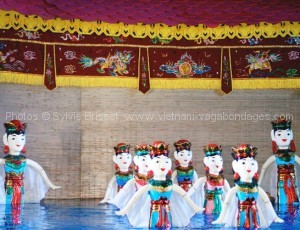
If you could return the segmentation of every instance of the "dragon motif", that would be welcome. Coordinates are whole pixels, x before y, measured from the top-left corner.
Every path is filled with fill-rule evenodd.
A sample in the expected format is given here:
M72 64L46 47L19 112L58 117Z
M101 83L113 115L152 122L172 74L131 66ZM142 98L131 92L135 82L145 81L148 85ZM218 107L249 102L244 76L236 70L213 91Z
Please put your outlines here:
M101 68L97 68L98 73L105 73L105 69L108 69L108 71L111 76L115 76L127 74L129 73L127 69L127 68L134 56L132 55L131 51L122 51L124 52L115 51L117 52L113 55L108 54L107 58L103 57L98 57L93 60L92 58L86 56L82 56L79 61L79 64L81 64L83 68L83 69L97 65L101 66L99 67Z
M280 54L269 54L270 50L266 51L262 51L264 52L258 51L253 52L256 53L255 55L249 54L245 56L246 60L247 60L249 65L248 65L244 68L249 68L249 74L251 74L253 70L258 70L256 69L263 70L269 70L270 73L272 71L271 62L276 62L281 61L281 57Z

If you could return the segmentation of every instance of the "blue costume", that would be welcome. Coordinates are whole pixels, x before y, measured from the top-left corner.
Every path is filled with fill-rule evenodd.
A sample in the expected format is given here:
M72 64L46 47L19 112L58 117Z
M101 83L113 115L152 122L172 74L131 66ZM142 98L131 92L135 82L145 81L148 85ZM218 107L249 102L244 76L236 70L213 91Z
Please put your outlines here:
M238 200L238 209L239 209L237 222L238 222L237 226L240 227L248 228L252 227L257 228L259 227L258 212L257 206L256 205L258 196L258 192L257 183L256 185L251 183L237 183L237 193L236 193Z
M126 173L118 172L115 173L117 185L118 187L118 193L128 181L133 178L133 173L134 172L130 171Z
M259 184L265 191L269 192L278 204L291 204L299 202L299 195L298 185L299 181L300 173L299 157L295 155L296 149L293 139L293 136L291 128L291 121L287 120L283 117L280 117L279 119L272 121L273 128L271 132L272 140L273 155L266 161L262 168L262 173Z
M172 219L170 211L170 198L172 194L172 182L171 180L161 181L149 180L149 183L151 186L149 193L151 200L151 213L149 222L149 226L150 228L155 227L171 227L171 225Z

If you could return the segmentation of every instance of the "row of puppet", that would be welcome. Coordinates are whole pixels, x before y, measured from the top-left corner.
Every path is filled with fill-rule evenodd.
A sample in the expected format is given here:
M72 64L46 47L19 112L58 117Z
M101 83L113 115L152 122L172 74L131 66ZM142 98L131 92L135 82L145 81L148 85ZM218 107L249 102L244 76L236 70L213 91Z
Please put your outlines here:
M222 147L216 144L210 144L204 147L204 153L205 177L198 178L197 174L192 165L192 158L191 143L187 140L180 140L174 143L175 149L174 156L176 160L176 166L174 172L171 171L171 162L168 145L162 141L156 141L151 145L143 144L135 146L135 155L133 159L135 167L135 174L130 170L131 156L128 144L121 143L114 147L115 153L113 159L117 171L109 183L104 199L99 203L110 203L115 205L121 210L115 213L121 215L127 215L130 224L136 227L164 228L175 227L183 227L189 224L191 218L198 212L203 212L207 214L220 214L213 224L222 224L226 226L250 228L267 227L273 222L284 222L277 215L274 210L269 197L265 191L269 192L275 199L276 203L291 205L299 202L299 193L296 173L300 171L295 168L300 166L300 158L295 155L295 146L293 140L293 133L291 129L291 122L282 117L272 122L273 128L271 132L273 151L274 155L269 158L262 167L261 176L258 175L258 165L255 159L257 148L247 144L241 144L236 148L232 147L232 168L234 172L234 185L232 189L222 174L223 170Z
M280 118L272 122L273 128L271 132L274 155L269 158L262 167L261 174L258 181L258 167L255 159L256 148L249 145L241 145L233 149L233 160L232 165L234 172L235 185L232 189L222 175L222 147L215 144L207 145L204 149L204 163L206 167L206 177L197 178L197 174L191 164L192 154L190 141L182 140L175 143L176 150L174 154L177 166L172 174L171 160L168 156L169 152L168 145L162 141L153 142L152 146L146 145L138 145L135 149L136 155L133 159L135 166L135 175L130 168L132 159L129 150L129 145L122 143L116 146L113 158L117 172L109 184L106 195L102 202L109 202L115 204L121 209L118 214L122 215L126 213L132 225L139 227L156 227L185 226L190 222L190 218L197 212L214 213L220 213L219 218L213 223L223 223L227 226L255 226L268 227L273 221L281 222L274 211L269 199L264 190L270 193L279 204L292 204L299 201L298 178L300 160L295 154L295 146L293 140L293 133L291 129L291 121ZM12 213L19 214L21 210L20 207L24 202L37 203L44 197L49 188L56 189L61 188L51 183L42 167L34 161L26 158L24 154L26 139L25 135L27 124L17 120L13 120L4 124L6 132L3 136L5 158L0 158L0 184L0 203L12 209Z

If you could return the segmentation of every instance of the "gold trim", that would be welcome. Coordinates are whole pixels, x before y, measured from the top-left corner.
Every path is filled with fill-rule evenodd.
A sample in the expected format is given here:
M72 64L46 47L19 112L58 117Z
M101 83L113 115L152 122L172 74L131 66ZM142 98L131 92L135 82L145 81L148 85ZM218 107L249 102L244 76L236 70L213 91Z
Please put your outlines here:
M229 60L230 74L230 79L232 85L233 76L232 71L232 65L231 52L231 48L229 48L228 51L229 56Z
M0 37L0 41L7 41L18 42L35 44L46 45L55 45L75 47L77 46L82 47L123 47L128 48L145 48L150 49L148 48L163 49L182 49L186 50L203 49L214 49L212 48L219 49L247 49L251 48L249 49L278 48L299 48L299 45L267 45L245 46L234 46L224 45L192 46L180 46L162 45L164 46L156 45L149 45L127 44L76 44L64 42L46 42L44 41L26 40Z
M152 186L154 185L151 186L153 190L160 192L167 192L171 190L172 190L172 186L162 187L164 186Z
M44 46L44 68L43 75L45 76L46 70L46 66L47 58L46 60L47 51L46 53L47 49L47 45L45 43Z
M150 64L149 51L149 47L145 48L147 49L146 53L147 51L147 64L148 72L147 70L148 74L148 75L150 87L151 89L151 83L150 85L151 77Z
M225 48L221 48L221 53L220 68L220 89L221 89L223 78L223 49Z
M236 184L237 190L247 193L253 193L258 191L258 187L250 188L246 188L248 187L244 188L241 187L237 185Z
M140 67L141 63L141 47L139 47L138 53L139 51L138 56L139 54L138 59L138 86L137 87L139 88L141 78L140 73L140 69L141 65Z
M56 61L56 54L55 49L56 51L55 47L55 43L52 47L53 55L53 62L54 72L54 76L55 88L51 89L53 90L57 88L56 79L57 79L56 75L57 77Z
M279 23L275 24L265 22L261 22L257 24L251 24L241 23L235 26L221 25L212 28L202 24L194 26L182 24L171 26L162 23L152 24L145 24L141 23L133 24L126 24L122 22L116 23L108 23L101 21L82 21L78 19L70 20L63 20L60 18L51 19L47 20L35 15L25 15L15 11L8 11L0 10L0 29L8 29L12 28L16 30L21 29L29 31L35 31L39 30L44 31L50 31L56 33L66 33L93 34L111 36L119 36L121 35L125 37L131 36L135 38L143 38L147 37L152 38L156 37L169 40L174 39L179 40L183 38L190 40L195 40L211 38L216 39L232 38L236 37L241 39L254 37L257 38L261 37L270 38L281 36L300 36L300 22L283 21Z

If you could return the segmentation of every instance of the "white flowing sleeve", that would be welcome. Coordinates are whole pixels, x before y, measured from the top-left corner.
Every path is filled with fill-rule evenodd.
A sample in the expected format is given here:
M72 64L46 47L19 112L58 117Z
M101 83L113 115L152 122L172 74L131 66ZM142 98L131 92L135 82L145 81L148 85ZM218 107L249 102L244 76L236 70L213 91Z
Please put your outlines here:
M6 199L5 186L4 188L5 180L5 172L4 165L0 165L0 204L5 204L6 200L4 199Z
M231 189L229 184L227 180L225 178L224 180L224 184L222 197L222 201L224 201L226 196L230 189Z
M237 222L238 206L238 199L235 194L230 201L228 205L228 208L225 214L224 221L225 227L235 227L237 226ZM223 209L222 210L223 212Z
M44 180L41 175L35 168L28 164L27 163L24 173L23 177L24 189L24 202L27 203L38 203L44 198L50 187L49 186Z
M149 195L148 192L146 192L140 196L131 207L128 211L126 215L131 225L138 228L147 228L149 225L150 214L151 204L151 200Z
M228 192L225 198L225 200L220 214L217 220L213 221L213 224L225 224L225 227L236 227L237 225L237 220L238 204L238 200L236 194L236 187L232 187Z
M188 193L189 194L191 194L190 197L194 202L196 205L202 208L204 207L205 195L205 191L206 177L200 177L194 184L193 186Z
M129 201L132 198L136 191L135 178L133 178L129 180L125 185L116 195L109 203L110 203L116 206L120 209L123 209Z
M111 203L112 199L117 195L118 191L118 187L117 182L115 176L113 176L108 185L105 195L104 199L99 202L102 203Z
M257 205L260 223L260 227L263 228L268 228L277 217L277 215L267 195L263 189L259 188L259 195L257 199ZM263 199L264 197L265 199L265 200Z
M132 226L140 228L145 228L149 226L149 222L151 209L151 200L148 192L144 192L141 196L134 201L134 203L127 212L126 214L129 221ZM190 223L190 219L194 216L196 212L191 208L182 196L175 192L172 192L170 203L170 210L172 218L172 227L185 227Z
M170 203L170 210L172 218L172 227L183 227L187 226L190 222L190 220L196 213L188 204L186 200L182 196L177 193L173 191L171 196Z

